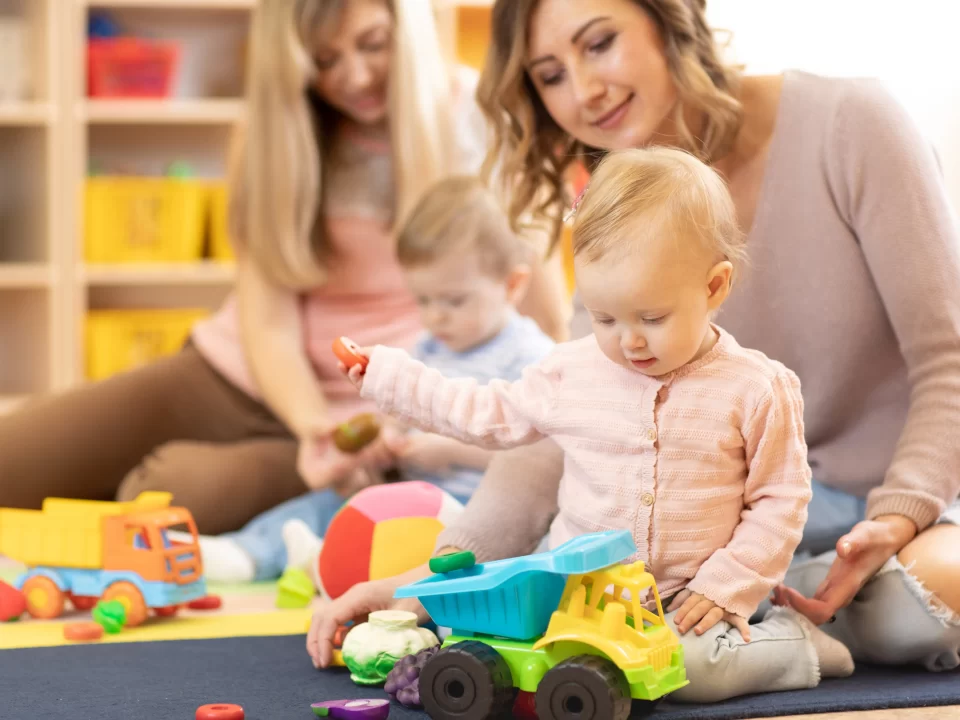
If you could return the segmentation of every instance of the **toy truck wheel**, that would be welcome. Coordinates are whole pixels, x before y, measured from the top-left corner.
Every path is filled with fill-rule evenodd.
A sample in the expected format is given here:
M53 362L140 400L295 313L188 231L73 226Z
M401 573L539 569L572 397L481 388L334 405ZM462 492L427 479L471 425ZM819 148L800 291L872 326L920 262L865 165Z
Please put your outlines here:
M539 685L536 694L536 707L540 720L627 720L631 711L631 699L626 679L617 667L607 659L591 655L581 655L563 661L548 672Z
M477 641L464 641L453 645L437 653L426 665L422 671L419 680L421 701L431 720L485 720L510 716L514 696L513 681L510 669L500 654L490 647Z
M66 596L49 577L42 576L35 576L26 580L21 591L26 599L27 611L32 617L40 619L53 619L58 617L63 613Z
M142 594L136 586L128 582L122 581L111 584L103 594L102 600L106 602L117 600L124 605L126 612L125 626L132 627L140 625L147 619L148 609Z

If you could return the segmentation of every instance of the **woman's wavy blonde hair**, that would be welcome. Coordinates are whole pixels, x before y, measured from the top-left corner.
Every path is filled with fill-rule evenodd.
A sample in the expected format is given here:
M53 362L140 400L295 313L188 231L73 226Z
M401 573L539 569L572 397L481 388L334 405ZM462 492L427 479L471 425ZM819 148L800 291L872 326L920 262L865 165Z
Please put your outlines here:
M230 165L228 222L233 243L275 283L298 291L322 285L331 251L323 229L322 213L325 143L336 115L310 91L316 71L310 48L323 31L335 32L347 0L265 0L258 2L252 18L247 73L245 121L235 136ZM430 0L384 0L394 16L393 47L389 79L388 102L397 193L394 208L394 226L399 226L426 188L450 172L452 163L453 125L450 104L451 78L438 37L433 5Z
M539 0L496 0L492 12L492 40L478 88L478 102L493 126L494 141L483 170L487 178L496 175L501 193L508 198L509 216L516 230L523 217L531 217L550 228L551 248L555 247L561 232L565 207L570 204L565 191L565 173L573 163L580 161L591 171L602 158L603 150L586 146L563 131L548 113L525 69L530 16ZM682 148L708 164L723 155L731 146L741 125L741 106L736 96L740 69L723 63L720 46L705 18L706 0L631 0L655 20L663 40L667 61L679 98L674 117ZM705 121L695 137L685 122L691 110L702 112Z

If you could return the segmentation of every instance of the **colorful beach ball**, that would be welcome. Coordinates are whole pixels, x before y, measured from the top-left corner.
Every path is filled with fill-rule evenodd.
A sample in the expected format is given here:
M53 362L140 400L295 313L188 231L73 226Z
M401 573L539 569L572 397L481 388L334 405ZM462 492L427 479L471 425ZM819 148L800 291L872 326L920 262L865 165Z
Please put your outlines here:
M462 505L449 494L432 484L418 480L369 487L357 493L339 510L328 528L318 560L321 591L329 598L337 598L357 583L398 575L428 562L435 548L437 536L463 509Z

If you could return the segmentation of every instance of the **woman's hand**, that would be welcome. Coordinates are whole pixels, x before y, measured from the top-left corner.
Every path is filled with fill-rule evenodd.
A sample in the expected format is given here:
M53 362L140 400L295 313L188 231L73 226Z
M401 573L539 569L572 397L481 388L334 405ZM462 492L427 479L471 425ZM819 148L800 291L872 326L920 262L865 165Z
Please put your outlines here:
M371 612L382 610L404 610L416 613L420 624L426 622L429 617L421 604L413 598L395 600L393 596L398 588L429 576L430 572L426 564L401 575L357 584L335 600L327 603L313 615L307 636L306 649L315 667L326 668L330 664L334 647L333 639L338 627L351 622L363 622Z
M395 442L393 435L397 431L388 425L384 426L376 439L357 453L344 453L337 448L331 436L336 427L331 423L318 423L301 438L298 453L298 471L309 489L318 490L329 488L336 483L349 481L355 486L358 476L356 471L368 471L365 476L376 475L396 464L396 457L390 446Z
M748 620L744 618L726 611L702 595L683 589L673 600L668 608L668 612L677 611L674 621L681 635L687 633L692 627L698 636L709 630L722 620L726 621L738 629L745 642L750 642L750 633Z
M838 610L849 605L859 591L891 557L895 555L917 535L917 527L913 521L901 515L887 515L859 523L837 543L837 556L826 577L811 598L807 598L796 590L782 586L775 589L772 600L773 604L790 606L818 625L824 624L832 619Z

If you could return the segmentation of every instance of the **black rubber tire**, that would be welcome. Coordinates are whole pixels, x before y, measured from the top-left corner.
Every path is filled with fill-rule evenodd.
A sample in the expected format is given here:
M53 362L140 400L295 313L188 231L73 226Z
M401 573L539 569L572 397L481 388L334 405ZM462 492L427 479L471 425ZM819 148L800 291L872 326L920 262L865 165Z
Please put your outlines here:
M537 690L536 703L539 720L627 720L631 712L631 698L624 674L610 661L595 655L582 655L567 659L550 670L544 677Z
M478 641L462 641L442 650L429 660L418 678L421 701L431 720L493 720L510 717L515 694L511 671L502 656L492 648Z

